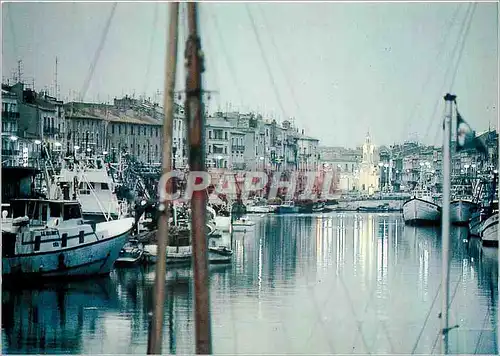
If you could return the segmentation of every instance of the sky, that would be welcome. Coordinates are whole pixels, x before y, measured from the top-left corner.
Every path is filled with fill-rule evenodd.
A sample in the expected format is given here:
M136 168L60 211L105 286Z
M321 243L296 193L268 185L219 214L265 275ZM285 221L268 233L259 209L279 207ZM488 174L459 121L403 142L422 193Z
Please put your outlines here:
M376 145L388 145L413 138L431 144L440 144L440 128L444 107L443 95L449 90L456 94L460 113L473 129L481 131L498 126L498 3L477 3L469 27L465 19L470 7L467 3L202 3L199 7L199 25L205 59L204 89L212 92L208 101L210 110L234 110L259 112L278 121L294 118L294 123L308 135L319 138L321 145L355 147L363 142L368 131ZM83 90L93 62L95 67L83 100L105 102L126 94L149 97L160 102L164 86L168 9L167 3L117 3L98 61L94 60L114 3L2 3L2 80L12 79L18 60L22 60L22 76L27 83L35 82L35 88L54 91L56 56L58 60L57 73L60 100L75 100ZM183 3L180 12L178 67L176 91L184 88L185 75L183 60L187 28L186 7Z

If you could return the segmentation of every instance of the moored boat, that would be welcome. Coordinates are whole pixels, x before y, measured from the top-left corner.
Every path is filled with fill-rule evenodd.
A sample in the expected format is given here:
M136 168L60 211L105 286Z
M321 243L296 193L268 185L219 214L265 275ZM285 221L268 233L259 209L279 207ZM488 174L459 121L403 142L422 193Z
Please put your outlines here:
M250 230L254 228L255 224L255 222L248 219L248 217L244 216L237 220L236 220L232 223L232 227L233 231L238 232L240 232Z
M450 220L452 224L459 225L467 225L473 214L479 208L478 204L468 199L456 199L450 203Z
M144 253L144 251L141 243L134 239L130 239L124 246L121 250L118 258L115 262L115 265L122 266L131 266L141 263Z
M75 201L47 200L39 199L16 199L11 201L13 218L10 224L2 224L2 279L15 278L57 278L86 277L94 275L109 274L122 248L129 238L134 222L134 218L129 218L93 224L86 224L83 219L80 204Z
M482 222L479 228L479 235L482 240L483 246L498 246L498 223L499 219L498 215L498 211L492 215Z
M441 207L435 203L430 195L421 195L419 196L414 196L403 204L403 216L405 223L410 224L439 224L441 219Z
M295 205L293 201L285 201L285 202L277 207L275 211L276 214L288 214L299 213L299 207Z

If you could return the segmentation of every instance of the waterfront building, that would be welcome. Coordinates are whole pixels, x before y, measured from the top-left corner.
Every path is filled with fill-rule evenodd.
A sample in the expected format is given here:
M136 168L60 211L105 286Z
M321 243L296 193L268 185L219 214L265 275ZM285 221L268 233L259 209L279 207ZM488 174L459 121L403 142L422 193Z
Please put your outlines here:
M57 156L61 153L66 130L66 123L63 102L43 92L38 93L21 82L13 85L2 84L2 160L3 164L27 166L34 166L36 160L41 154L42 150L47 152L52 156Z
M378 153L376 149L375 145L372 144L370 135L368 133L365 139L362 150L363 154L359 172L359 190L364 194L371 195L380 189L380 185L379 183L380 179L379 175L378 158Z

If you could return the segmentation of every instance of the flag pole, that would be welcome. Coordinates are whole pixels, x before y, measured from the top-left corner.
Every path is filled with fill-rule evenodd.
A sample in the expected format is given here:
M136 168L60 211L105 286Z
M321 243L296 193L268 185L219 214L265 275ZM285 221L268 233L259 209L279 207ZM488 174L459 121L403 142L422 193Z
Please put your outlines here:
M450 237L450 206L451 166L451 135L452 109L456 96L448 93L444 96L446 111L444 122L443 155L443 190L442 213L442 231L441 235L442 243L442 281L441 285L442 291L441 334L441 354L448 354L448 345L449 315L448 311L449 303L449 273L450 259L449 255Z

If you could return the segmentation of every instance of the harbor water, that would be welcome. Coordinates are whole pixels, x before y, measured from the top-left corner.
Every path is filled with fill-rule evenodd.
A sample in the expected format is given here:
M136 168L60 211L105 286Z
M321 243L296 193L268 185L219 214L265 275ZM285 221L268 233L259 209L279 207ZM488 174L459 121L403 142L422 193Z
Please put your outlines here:
M253 230L233 236L234 261L229 265L211 266L211 294L212 340L214 353L238 354L399 353L439 353L441 258L440 228L404 226L401 214L380 214L333 213L321 215L295 215L254 217L257 222ZM2 350L4 354L116 354L145 354L152 308L151 301L155 270L154 266L115 269L108 278L33 288L3 289L2 294ZM450 353L470 354L474 353L497 354L498 286L498 248L482 248L479 240L467 240L467 228L453 228L451 237L450 326L459 325L448 333ZM194 353L194 316L192 271L187 267L167 271L163 353Z

